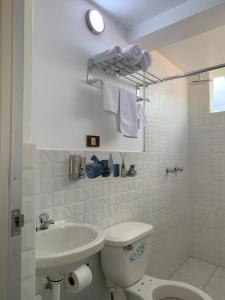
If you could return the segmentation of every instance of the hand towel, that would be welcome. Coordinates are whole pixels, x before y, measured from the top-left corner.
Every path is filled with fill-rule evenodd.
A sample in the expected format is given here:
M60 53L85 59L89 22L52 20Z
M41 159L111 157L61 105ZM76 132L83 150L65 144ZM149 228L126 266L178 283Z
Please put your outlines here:
M131 45L130 45L127 47L122 49L122 54L123 56L128 62L131 66L134 65L138 64L142 58L142 51L141 47L135 44Z
M146 72L151 65L152 63L152 57L150 53L148 52L150 51L144 50L142 52L142 57L140 62L140 66L143 71Z
M119 88L118 88L114 86L109 83L105 83L104 81L103 88L103 97L104 109L105 111L109 111L116 114L118 112L119 104Z
M139 101L137 104L137 113L138 127L139 131L141 127L146 127L147 123L147 118L144 108L143 103L142 105Z
M137 96L133 93L130 92L123 89L120 89L120 131L124 136L129 137L137 138L138 136L138 132L137 113Z
M120 46L113 46L100 53L93 56L92 59L99 59L104 58L104 57L109 55L119 53L117 54L122 54L122 50Z

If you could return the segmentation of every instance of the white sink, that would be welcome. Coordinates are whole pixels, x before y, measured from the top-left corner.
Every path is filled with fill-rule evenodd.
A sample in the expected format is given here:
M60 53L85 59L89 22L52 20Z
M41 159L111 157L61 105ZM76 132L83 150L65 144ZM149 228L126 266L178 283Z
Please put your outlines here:
M43 274L64 273L72 271L74 266L78 263L96 253L102 249L104 245L104 233L100 228L87 224L79 224L60 221L55 224L49 226L49 229L36 232L36 269L39 274Z

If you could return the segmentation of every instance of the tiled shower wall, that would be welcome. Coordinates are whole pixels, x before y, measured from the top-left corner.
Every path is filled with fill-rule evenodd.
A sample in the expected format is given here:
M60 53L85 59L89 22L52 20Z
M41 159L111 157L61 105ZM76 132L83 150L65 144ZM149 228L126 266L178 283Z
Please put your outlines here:
M190 85L189 91L190 119L190 187L192 206L192 221L193 225L192 232L192 255L219 265L225 266L225 242L224 238L225 222L225 140L224 136L225 128L225 112L215 113L210 113L210 92L209 83L202 83L200 84Z
M22 211L25 217L25 224L22 230L22 268L21 272L22 276L22 293L21 300L33 300L35 293L35 178L36 156L36 150L35 145L29 144L24 144L23 149L23 192L22 207Z
M168 278L182 262L186 260L190 253L189 224L190 211L188 189L189 184L188 155L188 130L187 87L185 79L151 87L147 91L146 96L151 98L151 102L146 104L146 110L148 117L148 123L145 134L146 153L127 153L126 164L134 163L137 167L138 175L134 178L113 178L81 179L75 183L68 180L68 163L69 155L75 151L43 149L37 150L37 216L42 212L48 212L54 219L64 219L77 222L86 222L99 225L105 228L113 224L129 220L151 223L155 229L152 238L152 250L147 273L162 278ZM179 71L170 63L159 55L155 54L156 63L151 72L161 75L176 73ZM184 167L184 173L166 175L164 170L168 167L172 168L176 166ZM92 288L88 288L84 297L80 294L79 299L102 298L89 292ZM115 162L121 163L121 158L119 152L114 152L113 157ZM97 154L100 158L108 159L109 153L105 152L98 152ZM88 160L93 152L78 152L86 156ZM99 264L95 264L95 272L99 272Z

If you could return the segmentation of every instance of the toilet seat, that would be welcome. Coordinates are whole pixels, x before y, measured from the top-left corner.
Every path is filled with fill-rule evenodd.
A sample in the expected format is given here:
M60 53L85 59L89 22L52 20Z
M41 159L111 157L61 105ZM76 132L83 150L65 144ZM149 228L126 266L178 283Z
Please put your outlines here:
M124 289L125 293L126 293L129 300L168 300L172 299L177 300L212 300L212 298L204 292L197 288L191 285L175 281L163 280L144 275L140 280L133 285Z

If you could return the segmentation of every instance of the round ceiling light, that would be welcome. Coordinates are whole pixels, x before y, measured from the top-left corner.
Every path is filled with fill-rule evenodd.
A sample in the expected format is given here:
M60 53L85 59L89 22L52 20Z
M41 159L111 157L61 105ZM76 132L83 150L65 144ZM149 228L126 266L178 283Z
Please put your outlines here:
M105 27L104 21L102 16L98 11L94 9L91 9L87 11L86 16L86 22L88 27L91 32L97 35L102 33L104 31Z

